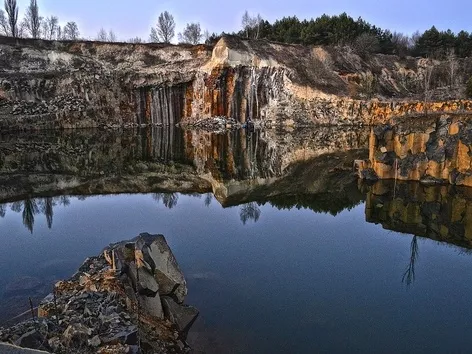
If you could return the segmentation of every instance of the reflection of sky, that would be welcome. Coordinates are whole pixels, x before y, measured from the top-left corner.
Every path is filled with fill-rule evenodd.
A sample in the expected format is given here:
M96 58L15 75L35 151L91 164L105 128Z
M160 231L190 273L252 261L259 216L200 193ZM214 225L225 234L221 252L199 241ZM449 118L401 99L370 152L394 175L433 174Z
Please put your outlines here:
M411 237L383 230L380 226L366 223L363 204L335 216L315 213L309 210L278 210L267 205L259 206L261 213L258 222L248 221L244 226L240 219L240 207L224 209L214 200L209 208L205 207L205 195L200 198L180 195L176 206L170 210L149 195L119 195L106 197L91 197L82 202L72 197L69 207L55 206L53 229L48 229L44 215L37 216L33 236L23 225L20 214L8 211L4 219L0 219L2 246L0 250L1 288L15 276L30 275L44 278L69 276L86 257L97 254L109 243L131 238L141 232L160 233L165 235L188 279L190 290L187 302L199 308L201 317L196 327L227 339L242 336L252 352L464 352L472 345L470 321L472 310L468 303L472 295L472 285L468 275L472 273L471 259L454 248L428 240L420 239L415 281L409 289L400 281L409 261Z

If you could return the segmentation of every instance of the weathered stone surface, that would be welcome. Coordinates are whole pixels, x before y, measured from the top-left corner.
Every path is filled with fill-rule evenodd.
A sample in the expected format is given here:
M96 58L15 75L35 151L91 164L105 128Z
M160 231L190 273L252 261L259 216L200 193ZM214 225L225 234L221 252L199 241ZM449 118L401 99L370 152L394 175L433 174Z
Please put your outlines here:
M359 177L365 179L372 178L370 169L372 168L379 179L391 179L417 181L421 181L425 183L437 183L442 182L467 186L472 186L472 158L471 154L472 142L472 116L442 116L426 118L422 121L412 121L400 120L393 125L389 125L384 129L373 129L369 141L369 160L363 163L357 162L356 166L358 170Z
M64 332L62 337L63 344L67 347L82 347L87 345L89 337L93 331L91 329L79 323L75 324L71 324Z
M156 235L142 234L137 238L136 242L141 248L145 260L147 260L154 272L155 277L160 286L159 291L161 295L175 295L179 302L183 302L187 294L186 280L176 260L163 235Z
M45 342L45 338L44 334L41 333L37 330L35 329L21 335L22 336L15 341L16 345L24 348L37 349L49 349L45 347L48 345L43 342Z
M5 343L0 343L0 353L5 354L45 354L50 352L35 350L22 348L20 347Z
M195 308L191 306L182 305L175 302L172 298L163 295L162 300L165 315L169 320L177 326L178 330L182 332L186 332L192 325L199 315L199 311Z
M54 42L0 37L0 51L2 55L2 71L0 75L0 126L1 130L14 129L69 128L132 126L151 124L172 125L181 122L193 124L208 118L221 117L232 118L240 125L250 120L269 124L298 125L328 124L349 125L386 123L391 117L423 114L427 112L447 112L470 111L472 102L463 99L463 85L454 90L443 87L433 90L433 103L423 103L419 82L428 66L433 64L444 70L447 64L427 59L401 58L395 56L375 55L363 60L356 54L341 48L327 48L255 41L225 36L214 47L204 46L75 42ZM462 59L461 76L465 78L471 76L469 59ZM373 76L376 83L373 92L366 93L366 76ZM433 86L442 84L439 80Z

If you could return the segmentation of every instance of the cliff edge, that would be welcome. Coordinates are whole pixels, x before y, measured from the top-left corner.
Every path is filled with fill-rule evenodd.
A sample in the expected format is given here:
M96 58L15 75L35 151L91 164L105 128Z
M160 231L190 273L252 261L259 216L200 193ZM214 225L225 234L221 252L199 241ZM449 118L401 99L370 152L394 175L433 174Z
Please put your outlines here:
M359 55L346 47L326 47L283 44L259 40L242 40L236 37L224 36L213 47L205 46L87 42L63 42L0 37L0 130L55 128L129 126L134 125L192 123L202 119L219 116L230 117L241 123L249 120L287 125L340 124L356 125L384 123L394 116L416 115L426 112L468 112L472 105L464 96L464 83L472 74L472 59L456 59L456 78L448 74L449 63L428 59L382 55Z

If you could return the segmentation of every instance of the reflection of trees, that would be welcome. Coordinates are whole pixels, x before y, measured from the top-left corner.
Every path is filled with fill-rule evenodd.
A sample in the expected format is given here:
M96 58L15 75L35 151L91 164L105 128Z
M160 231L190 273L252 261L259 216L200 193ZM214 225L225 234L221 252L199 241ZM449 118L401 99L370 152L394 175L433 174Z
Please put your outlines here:
M207 193L205 196L204 203L206 207L209 207L211 205L213 198L213 197L212 193Z
M23 223L30 232L33 233L33 229L35 218L34 220L34 215L38 213L39 211L38 205L34 199L27 199L22 203L24 203L22 216L23 220Z
M408 266L404 273L402 278L402 282L406 282L407 286L409 286L414 282L415 278L415 263L418 258L419 254L418 243L417 236L414 236L411 242L410 249L410 261Z
M241 206L240 211L240 218L244 225L250 220L252 220L256 223L259 219L261 214L261 211L258 206L256 202L252 202Z
M21 201L17 201L10 204L10 209L14 212L22 214L23 223L28 230L33 234L33 230L35 221L35 215L40 213L45 215L48 228L52 228L54 212L54 207L59 204L65 207L70 205L70 197L66 196L61 196L59 197L50 197L31 199L31 198ZM0 217L5 217L8 204L0 205Z
M178 194L176 193L154 193L152 198L158 202L162 201L163 205L169 209L170 209L174 208L177 204L178 200Z
M41 201L40 207L41 211L46 217L47 224L49 229L53 228L52 227L53 219L53 208L55 204L52 197L47 197L42 200Z

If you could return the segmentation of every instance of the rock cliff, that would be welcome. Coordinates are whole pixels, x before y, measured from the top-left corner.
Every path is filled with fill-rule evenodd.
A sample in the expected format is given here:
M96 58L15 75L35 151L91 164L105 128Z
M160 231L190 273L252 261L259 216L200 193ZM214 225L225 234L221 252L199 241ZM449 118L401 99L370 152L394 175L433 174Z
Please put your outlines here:
M223 38L213 47L202 45L198 46L85 42L54 42L0 37L0 129L24 129L125 126L141 124L158 124L193 123L199 120L215 116L231 117L242 123L249 119L263 123L291 125L335 124L358 125L384 123L394 116L414 115L429 111L445 112L470 111L472 103L463 98L463 85L448 86L447 63L429 60L380 55L363 58L342 48L313 47L257 41L246 41L228 36ZM462 82L472 74L472 61L465 59L457 63ZM432 98L427 104L423 99L425 91L424 77L434 67L428 94Z
M419 120L401 119L390 125L383 125L376 127L371 130L369 146L369 160L357 162L360 177L367 179L388 179L418 181L429 184L434 183L448 183L463 186L472 186L472 166L471 153L472 145L471 136L472 122L469 116L449 116L445 115L440 117L430 117Z

